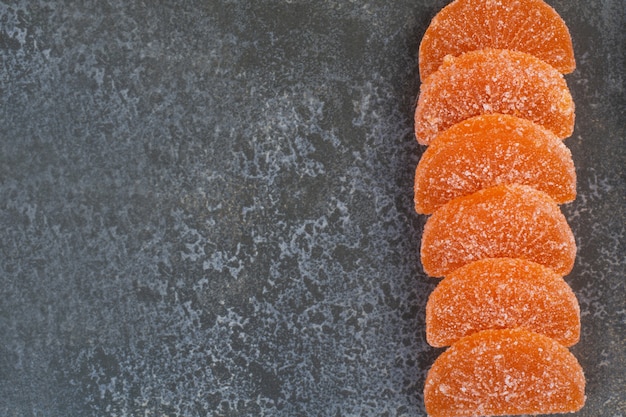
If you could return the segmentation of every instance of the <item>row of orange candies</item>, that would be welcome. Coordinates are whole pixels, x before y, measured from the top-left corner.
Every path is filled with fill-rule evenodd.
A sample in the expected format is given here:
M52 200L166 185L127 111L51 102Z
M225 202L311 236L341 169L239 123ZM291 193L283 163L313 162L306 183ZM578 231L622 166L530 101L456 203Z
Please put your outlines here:
M424 399L427 414L436 417L561 413L579 410L585 402L585 380L581 366L567 348L580 340L580 312L576 297L563 278L573 268L576 252L574 236L558 205L575 200L576 177L571 154L563 142L574 130L574 104L563 74L574 71L575 64L570 32L556 11L541 0L455 0L435 15L420 44L419 61L422 84L415 114L415 133L419 144L428 145L417 166L415 178L415 210L429 216L422 235L421 252L422 266L427 275L444 278L429 297L426 309L426 340L435 347L451 346L434 362L425 380Z

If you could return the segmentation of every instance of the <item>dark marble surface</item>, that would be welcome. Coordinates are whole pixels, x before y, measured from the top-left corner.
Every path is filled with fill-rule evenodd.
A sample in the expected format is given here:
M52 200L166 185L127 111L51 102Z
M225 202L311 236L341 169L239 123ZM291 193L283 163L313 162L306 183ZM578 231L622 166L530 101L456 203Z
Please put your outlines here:
M412 176L421 152L412 135L412 115L418 90L416 54L420 39L430 19L447 1L260 1L18 0L0 2L0 416L424 416L421 392L426 371L439 352L424 343L424 303L437 282L422 273L417 253L424 219L412 209ZM587 405L577 416L626 416L626 281L625 1L550 1L571 27L579 68L567 78L577 106L576 132L566 143L573 152L579 180L577 200L563 208L580 246L575 270L567 277L581 303L583 329L581 342L572 348L588 378Z

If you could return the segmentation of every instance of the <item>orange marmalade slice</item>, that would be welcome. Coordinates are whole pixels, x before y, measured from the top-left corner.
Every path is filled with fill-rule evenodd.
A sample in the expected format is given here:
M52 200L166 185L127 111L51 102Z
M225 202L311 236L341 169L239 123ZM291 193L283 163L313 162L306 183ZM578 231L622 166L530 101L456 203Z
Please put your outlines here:
M437 358L427 375L424 392L424 401L428 415L434 417L495 416L514 414L541 414L575 412L585 404L585 378L581 367L576 359L566 348L551 338L521 329L504 329L479 332L458 341Z
M541 0L496 1L492 0L456 0L445 7L433 18L422 39L419 50L419 63L420 77L423 81L440 67L446 55L458 56L462 53L485 48L512 49L533 55L549 64L562 73L566 74L575 70L575 61L570 33L564 21L553 8Z
M440 68L422 83L415 113L415 133L419 144L429 144L437 134L455 124L474 116L482 114L497 113L508 114L530 120L553 132L560 140L572 135L574 127L574 104L565 80L561 74L548 64L529 54L510 50L482 49L462 54L457 57L447 56Z
M570 346L578 342L580 334L580 309L574 293L564 280L551 269L527 260L512 258L488 258L471 263L452 272L444 278L430 295L426 308L426 335L428 343L436 347L448 346L461 338L482 330L522 327L547 336L566 346Z
M576 246L573 234L564 216L555 202L546 194L528 186L514 184L491 187L466 196L456 198L440 208L427 220L423 231L421 247L421 259L424 270L429 276L440 277L471 262L486 258L509 257L527 259L548 267L563 276L570 272L574 263L576 252Z
M545 192L559 204L574 201L576 194L576 176L571 152L553 133L530 121L513 116L497 114L485 114L464 121L454 125L437 136L423 154L417 167L415 175L414 194L415 209L418 213L430 214L436 209L454 198L472 193L484 188L500 184L513 183L525 184Z

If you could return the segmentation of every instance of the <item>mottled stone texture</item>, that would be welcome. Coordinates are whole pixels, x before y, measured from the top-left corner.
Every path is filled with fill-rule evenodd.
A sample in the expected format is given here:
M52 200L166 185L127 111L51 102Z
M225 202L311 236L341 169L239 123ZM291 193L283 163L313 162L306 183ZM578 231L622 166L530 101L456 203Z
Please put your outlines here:
M412 212L412 177L421 151L412 135L412 115L419 87L416 60L419 41L430 19L447 1L308 1L17 0L0 2L0 416L424 416L421 392L426 371L440 351L426 345L424 333L425 302L437 281L423 276L417 251L425 218ZM582 341L572 349L586 370L588 405L577 416L626 416L626 310L624 290L626 277L625 12L622 0L551 1L571 27L579 69L567 78L577 105L577 131L567 142L573 153L579 176L579 198L563 208L580 245L576 267L568 279L582 304Z

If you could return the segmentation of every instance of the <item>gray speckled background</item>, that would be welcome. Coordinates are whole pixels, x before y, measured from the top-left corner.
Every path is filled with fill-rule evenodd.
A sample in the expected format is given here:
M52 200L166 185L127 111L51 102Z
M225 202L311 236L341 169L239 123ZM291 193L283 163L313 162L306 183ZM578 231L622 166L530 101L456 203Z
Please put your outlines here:
M425 301L437 281L423 276L417 255L424 219L412 209L412 176L421 152L412 135L412 115L418 90L416 55L419 41L431 18L448 1L261 1L17 0L0 2L0 416L424 416L421 392L426 370L440 351L426 346L424 334ZM574 271L568 278L582 305L582 341L572 349L588 374L587 405L577 416L626 416L626 179L625 4L623 0L574 1L549 1L570 25L579 69L567 78L577 105L577 131L567 142L573 153L579 178L579 197L563 209L577 237L579 253Z

